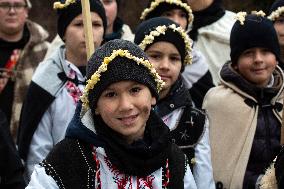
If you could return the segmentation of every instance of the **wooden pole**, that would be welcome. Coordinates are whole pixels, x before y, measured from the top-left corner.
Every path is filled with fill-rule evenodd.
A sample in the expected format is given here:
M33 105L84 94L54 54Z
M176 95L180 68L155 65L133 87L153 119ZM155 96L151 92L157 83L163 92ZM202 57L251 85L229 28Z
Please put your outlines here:
M280 144L283 145L284 145L284 107L282 110L282 120L281 131L281 135L280 138L281 136L280 140ZM284 97L283 99L283 106L284 104Z
M87 55L87 59L89 60L95 49L94 48L93 36L92 27L92 22L90 10L90 5L89 0L81 0L82 10L83 20L84 28L85 40Z

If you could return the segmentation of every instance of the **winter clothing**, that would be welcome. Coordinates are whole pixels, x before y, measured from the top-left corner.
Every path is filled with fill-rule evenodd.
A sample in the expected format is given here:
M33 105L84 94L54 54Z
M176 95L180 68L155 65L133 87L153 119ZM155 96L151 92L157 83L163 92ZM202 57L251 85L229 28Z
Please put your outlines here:
M42 27L35 23L28 20L27 19L24 29L23 39L19 40L19 45L8 42L3 39L0 39L0 52L1 68L3 64L2 61L5 63L9 58L15 48L20 50L20 57L14 69L15 74L13 80L10 80L0 95L0 107L5 113L8 119L8 123L10 123L10 128L12 136L15 140L17 133L21 108L25 96L34 71L39 63L43 58L48 48L49 44L46 40L48 36L48 34Z
M62 40L64 41L64 36L67 28L74 18L82 13L82 9L81 2L82 1L76 0L75 3L70 3L67 7L60 9L58 9L58 16L57 27L57 31ZM96 12L101 18L103 22L104 30L105 31L106 31L107 21L104 8L102 4L99 0L90 0L90 11L92 12ZM65 2L66 1L64 0L60 0Z
M181 76L179 78L172 86L167 96L159 100L157 104L156 111L170 129L171 138L183 151L187 156L191 163L191 167L195 174L194 177L198 188L215 188L212 171L211 163L209 139L208 138L208 122L206 122L206 115L201 111L192 107L192 103L188 89L187 89ZM187 56L191 56L191 49L186 49L191 42L187 37L183 30L180 32L173 32L169 26L175 23L167 18L160 17L155 18L142 22L137 28L137 32L134 41L138 44L143 47L144 40L150 35L153 35L152 40L147 41L146 45L144 48L145 50L157 42L164 41L173 44L181 55L181 63L185 65L185 56L181 53L187 53ZM160 32L157 28L165 26L169 27L159 36L158 36L153 34L155 31ZM202 174L202 177L198 176Z
M268 19L264 17L255 15L249 15L245 17L244 25L240 21L236 21L232 29L230 39L230 43L231 51L230 55L233 64L237 64L239 57L245 50L256 47L260 47L268 49L275 55L277 60L281 63L280 47L278 41L277 35L272 22Z
M231 63L226 63L223 67L220 74L221 81L221 85L210 90L206 95L204 100L203 107L208 113L210 125L210 140L212 152L212 162L215 182L221 182L224 188L254 188L258 178L263 174L265 170L278 153L280 149L280 130L283 105L283 73L279 67L274 71L271 82L266 88L259 88L251 84L242 77L232 68Z
M1 152L0 161L0 188L3 189L11 189L9 188L18 189L22 189L25 187L25 183L22 175L23 171L23 166L9 131L8 126L8 122L7 122L5 114L0 110L0 154Z
M107 34L105 35L104 40L106 42L115 39L122 39L130 41L133 41L134 39L134 35L131 30L129 26L124 23L119 17L117 17L114 22L113 27L113 33Z
M269 13L269 17L272 16L273 13L278 12L278 8L279 9L284 7L284 1L282 0L276 0L272 5L270 8ZM277 19L283 12L284 11L280 11L278 15L277 16L273 18L273 20Z
M103 91L112 83L125 80L132 80L147 86L155 97L158 99L158 93L157 84L155 78L149 73L149 69L143 65L138 66L136 60L125 57L115 57L109 64L109 68L104 73L101 77L99 82L95 86L89 93L88 98L91 108L94 112L98 99ZM111 43L107 43L104 47L101 47L97 49L95 54L90 58L89 62L95 62L91 64L88 64L86 78L90 79L95 72L101 65L104 61L104 57L110 57L113 52L113 49L123 49L121 50L127 49L130 54L135 54L135 56L141 59L146 60L148 59L145 53L137 46L130 42L126 42L125 40L112 40ZM123 64L119 63L123 61Z
M85 80L80 70L76 66L65 59L65 47L63 46L56 50L54 54L39 65L33 76L22 110L18 142L19 152L21 157L26 163L25 167L26 169L26 178L28 181L33 169L34 165L42 161L53 147L53 146L64 138L66 129L74 113L76 105L82 93Z
M170 128L172 141L178 145L187 156L189 160L197 186L197 188L215 188L215 184L213 178L213 174L211 162L211 154L209 140L209 126L206 114L202 111L196 108L192 107L192 103L190 97L189 91L188 90L183 83L182 77L176 81L168 95L164 98L158 101L157 105L156 110L158 114L163 120L166 125Z
M194 44L196 48L203 53L207 61L211 74L213 78L213 82L216 86L218 84L219 80L218 74L221 68L224 63L230 60L230 52L229 41L231 29L235 21L235 13L230 12L223 9L221 0L214 0L212 4L204 10L193 12L194 18L193 27L189 34L191 38L195 41Z
M184 83L189 90L191 97L195 107L200 108L202 107L203 100L205 95L209 89L215 86L213 83L212 76L209 70L208 65L205 58L203 54L193 46L192 57L193 57L192 62L192 64L188 65L186 65L182 74L184 81Z
M67 130L67 137L62 142L58 143L45 160L41 164L36 167L31 180L27 189L32 188L62 188L89 188L87 187L115 188L119 187L126 188L130 186L137 188L166 188L161 185L169 183L168 188L183 188L187 189L196 188L196 186L188 164L184 162L184 155L172 144L165 138L169 133L168 129L158 117L152 112L146 126L147 133L149 133L148 137L153 141L149 150L145 150L146 143L142 141L138 141L129 146L112 132L103 131L104 135L94 128L94 124L102 124L102 120L93 119L91 111L88 111L80 117L81 109L81 105L79 104L74 117ZM140 169L149 170L150 174L141 176L136 175L140 172ZM121 157L112 156L110 152L114 152L118 149ZM168 171L173 176L166 182L167 177L164 173ZM125 174L130 167L134 174ZM168 159L168 166L165 165L164 157ZM159 154L165 152L161 160ZM120 164L126 165L119 170ZM143 167L146 163L149 165Z
M160 89L161 80L149 62L146 55L139 47L128 41L122 40L112 40L97 49L88 62L87 75L88 81L82 97L83 107L81 103L78 104L75 114L68 128L65 139L54 148L48 156L36 169L32 176L32 179L28 187L44 188L47 182L53 188L127 188L131 187L138 188L196 188L188 163L184 155L169 139L169 130L153 110L149 110L149 117L145 122L145 130L142 138L134 140L130 145L121 134L113 129L105 123L101 115L97 115L92 107L87 106L89 101L89 105L96 101L96 97L91 93L100 93L112 84L121 81L135 81L141 83L151 90L154 96ZM138 69L143 77L139 77L131 73L137 71ZM115 69L119 73L122 69L124 73L120 76L114 73ZM110 84L107 80L114 78Z
M159 17L164 13L171 10L176 9L181 9L186 13L187 23L187 27L192 24L193 20L193 16L191 8L185 3L184 3L180 0L150 0L147 7L142 13L140 19L145 20L156 17Z
M195 45L193 45L193 49L192 56L193 57L191 65L186 65L184 69L182 66L184 80L188 88L190 88L190 93L192 96L193 101L196 107L201 108L204 96L209 89L214 86L211 74L208 69L207 61L204 56L200 51L196 49ZM156 14L156 17L161 16L166 11L161 11L164 9L160 9L160 6L167 6L166 10L170 10L175 8L182 9L186 13L192 17L192 13L190 7L185 3L178 1L167 1L161 0L163 1L153 1L153 5L152 8L145 9L144 14L151 10L150 14L146 17L153 18ZM172 39L168 42L174 43L176 47L179 47L179 49L182 49L180 42L172 40L176 38L165 38L168 39ZM144 33L147 33L147 29L145 26ZM192 18L188 25L192 24ZM151 15L152 11L155 14ZM158 4L156 8L155 3ZM150 8L150 2L148 6ZM141 38L142 34L139 38Z
M165 41L173 44L177 49L181 57L182 63L182 71L184 68L184 66L192 63L192 48L191 50L192 43L190 39L186 34L184 30L177 24L173 21L167 18L161 17L157 17L149 19L143 22L138 26L136 30L134 42L137 44L145 51L153 44L160 41ZM147 36L151 36L154 37L150 40L152 41L147 41ZM161 25L166 27L164 30L160 29ZM158 32L157 34L153 34L153 32ZM171 26L172 25L176 28L172 28Z

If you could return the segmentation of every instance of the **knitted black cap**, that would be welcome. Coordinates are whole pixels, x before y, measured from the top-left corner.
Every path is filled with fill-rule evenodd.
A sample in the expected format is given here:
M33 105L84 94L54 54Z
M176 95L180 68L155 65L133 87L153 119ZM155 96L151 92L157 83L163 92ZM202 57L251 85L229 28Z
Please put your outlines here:
M271 51L276 57L276 58L280 64L280 47L278 41L277 35L272 22L268 19L264 17L255 15L251 14L245 17L244 25L242 25L239 20L236 21L231 31L230 40L231 53L230 54L233 65L237 63L240 55L246 50L252 48L258 47L265 48Z
M150 70L141 64L138 65L135 61L126 57L117 56L112 60L111 60L107 67L107 70L101 74L100 80L99 80L91 91L89 91L88 99L90 108L94 111L96 107L98 99L103 91L110 85L113 83L125 80L129 80L138 82L147 86L150 90L153 96L155 96L158 100L158 95L157 84L153 75L151 75ZM97 49L88 62L86 79L90 79L92 76L98 69L104 61L104 57L110 57L114 50L128 50L131 55L145 60L149 60L148 59L145 53L136 45L132 42L120 39L116 39L108 42L103 45Z
M70 23L71 23L74 18L82 13L82 9L81 2L80 0L76 0L76 2L74 3L69 4L67 7L60 9L59 8L57 12L58 14L57 27L57 31L62 40L63 40L66 30L66 29ZM106 31L107 21L105 11L103 6L100 0L89 0L90 4L90 8L91 12L96 12L101 18L103 22L104 29L104 33ZM65 3L65 0L60 0L61 3Z
M162 16L162 14L168 11L175 9L179 9L183 10L186 14L187 22L187 26L192 23L193 19L193 16L191 8L185 3L180 0L150 0L147 7L143 12L141 16L142 21L143 20L147 20L151 18L158 17ZM153 6L153 3L157 5Z
M165 41L170 43L174 45L177 49L181 57L182 63L182 70L183 70L185 62L185 57L190 53L190 49L186 49L186 44L185 40L182 35L178 32L168 27L173 24L177 27L179 27L179 25L173 21L167 18L161 17L155 17L157 18L152 18L141 23L136 29L134 41L136 44L140 45L143 40L144 40L145 36L150 34L150 32L155 31L158 26L165 26L168 28L167 29L163 35L162 33L158 36L153 36L154 38L153 42L147 45L143 50L145 51L153 44L160 41Z
M284 7L284 0L276 0L272 5L270 8L269 13L271 16L271 13L275 11L280 7Z

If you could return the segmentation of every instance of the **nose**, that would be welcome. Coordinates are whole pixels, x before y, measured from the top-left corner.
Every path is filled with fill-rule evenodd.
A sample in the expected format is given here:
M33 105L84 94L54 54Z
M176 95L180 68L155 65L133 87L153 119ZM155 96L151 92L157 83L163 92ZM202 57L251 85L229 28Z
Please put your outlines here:
M159 65L159 69L162 70L169 70L169 68L170 62L168 58L163 58L160 63Z
M134 106L133 105L133 101L131 100L131 96L130 96L126 94L122 94L121 96L120 94L119 103L119 111L125 112L126 111L132 110Z
M8 10L9 13L15 13L16 12L15 7L11 5Z
M254 61L257 62L263 62L263 55L261 51L259 50L258 49L255 53L254 57Z

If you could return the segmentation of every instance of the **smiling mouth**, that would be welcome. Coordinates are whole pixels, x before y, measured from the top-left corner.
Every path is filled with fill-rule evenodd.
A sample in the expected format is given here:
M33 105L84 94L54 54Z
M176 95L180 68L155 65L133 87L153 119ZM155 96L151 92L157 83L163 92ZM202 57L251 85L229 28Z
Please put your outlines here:
M125 125L129 125L133 124L136 120L136 119L138 116L138 114L130 116L128 116L120 118L117 119L119 120Z

